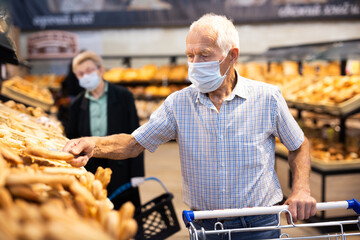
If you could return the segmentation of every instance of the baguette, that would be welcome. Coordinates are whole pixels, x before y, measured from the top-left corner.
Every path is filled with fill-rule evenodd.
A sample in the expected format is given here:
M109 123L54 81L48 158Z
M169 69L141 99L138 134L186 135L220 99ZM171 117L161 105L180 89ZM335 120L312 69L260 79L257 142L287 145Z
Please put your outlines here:
M74 156L70 153L62 151L56 150L52 150L42 147L31 145L27 144L24 153L26 153L30 155L46 158L56 160L63 160L67 162L68 162L74 159Z
M23 161L20 157L7 147L5 145L1 144L0 145L0 152L4 159L11 162L19 164L19 163L23 163Z
M108 188L107 187L111 179L112 170L109 168L105 168L105 169L100 166L99 166L95 174L95 179L96 179L100 180L104 188Z
M41 169L43 173L52 174L61 174L78 175L82 175L86 173L87 172L86 169L82 168L78 168L64 167L40 167L40 171Z
M134 216L135 208L135 206L129 201L123 204L118 212L119 214L120 223L125 220L130 219Z
M129 201L123 204L118 212L119 216L118 235L117 233L118 239L125 240L129 239L134 236L137 230L137 225L136 221L132 218L134 215L135 210L135 206Z
M48 197L47 193L39 193L34 191L30 188L26 186L22 185L14 185L16 186L11 186L10 185L9 190L14 197L17 197L31 201L40 202L44 202Z
M96 206L96 200L90 191L85 187L78 182L79 181L74 181L70 186L70 191L76 196L80 195L81 196L85 199L86 203L91 206Z
M12 197L6 188L0 188L0 208L7 209L11 208L13 206L13 202Z
M58 183L63 185L68 186L73 183L76 179L72 176L54 175L44 174L36 173L38 174L24 173L21 173L17 174L10 174L6 177L5 181L6 185L28 184L39 183L52 184L56 184Z

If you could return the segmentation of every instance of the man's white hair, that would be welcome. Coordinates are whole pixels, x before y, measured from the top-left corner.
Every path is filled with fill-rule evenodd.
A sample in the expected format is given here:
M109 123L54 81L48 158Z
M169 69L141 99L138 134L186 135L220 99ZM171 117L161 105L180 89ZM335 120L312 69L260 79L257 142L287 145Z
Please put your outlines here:
M232 21L225 16L217 15L213 13L209 13L204 15L196 21L191 24L189 31L191 31L195 27L203 27L212 29L217 35L216 43L222 51L224 57L231 48L239 48L239 34Z

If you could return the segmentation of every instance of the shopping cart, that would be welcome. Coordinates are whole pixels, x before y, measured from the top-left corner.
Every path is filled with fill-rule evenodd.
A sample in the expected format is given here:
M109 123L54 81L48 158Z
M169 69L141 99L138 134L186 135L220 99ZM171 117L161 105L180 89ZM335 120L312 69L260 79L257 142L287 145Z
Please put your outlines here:
M180 230L180 226L172 203L173 195L169 192L165 186L158 178L152 177L145 178L141 177L136 177L131 179L131 182L126 183L121 186L114 191L109 197L110 200L114 199L117 196L126 190L133 187L137 187L147 181L157 181L162 187L165 191L165 193L155 198L141 206L135 214L135 220L137 221L139 230L135 238L137 240L161 240L166 238L172 235Z
M294 224L293 220L286 204L281 206L245 208L239 209L212 210L210 211L183 211L183 219L185 224L189 231L190 238L191 240L206 239L206 236L218 234L223 234L223 236L228 236L228 239L231 240L231 234L238 232L245 232L260 231L280 229L282 230L291 228L320 227L338 227L340 233L302 237L296 237L292 238L286 233L282 233L278 239L330 239L340 239L344 240L348 236L358 236L360 240L360 232L350 233L345 233L344 229L344 225L352 225L360 229L360 216L355 220L334 221L314 223ZM219 218L234 217L258 215L278 214L279 220L282 213L288 213L290 216L290 225L282 225L280 221L277 226L256 227L250 228L224 229L221 222L216 222L214 226L214 230L206 230L203 228L199 230L196 229L193 223L194 220ZM360 203L355 199L351 200L321 203L317 203L317 210L320 211L334 209L353 209L358 214L360 214Z

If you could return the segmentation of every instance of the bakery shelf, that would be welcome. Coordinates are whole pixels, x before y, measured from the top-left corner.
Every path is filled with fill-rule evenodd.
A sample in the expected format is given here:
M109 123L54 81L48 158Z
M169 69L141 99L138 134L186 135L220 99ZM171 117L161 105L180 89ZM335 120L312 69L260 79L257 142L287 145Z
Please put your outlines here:
M23 103L31 106L38 107L39 107L48 112L53 104L51 104L45 103L35 98L21 94L20 94L16 91L5 86L2 86L1 90L1 94L4 96L9 98Z
M110 82L114 84L118 84L124 86L148 86L153 85L157 86L166 85L189 85L192 83L188 81L190 80L185 79L182 81L178 81L166 80L162 81L150 80L144 80L128 81Z
M296 108L300 110L304 110L311 111L316 113L333 115L334 116L345 116L355 111L359 110L360 104L360 95L358 95L348 100L338 104L332 104L334 105L326 104L320 104L303 102L297 101L287 100L288 106L291 107Z

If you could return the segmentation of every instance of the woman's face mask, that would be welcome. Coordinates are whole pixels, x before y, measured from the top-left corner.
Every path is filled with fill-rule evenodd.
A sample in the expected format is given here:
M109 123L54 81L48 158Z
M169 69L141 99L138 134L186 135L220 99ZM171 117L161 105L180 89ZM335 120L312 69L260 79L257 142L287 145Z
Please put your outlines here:
M220 69L220 65L226 58L228 53L225 58L221 62L217 61L214 61L194 63L188 62L188 73L189 79L196 87L199 91L203 93L207 93L212 92L219 88L223 82L229 69L230 69L230 64L223 76L221 76Z
M83 88L84 88L89 91L92 91L96 89L100 82L100 79L96 71L91 72L93 73L88 74L84 74L79 80L79 85Z

